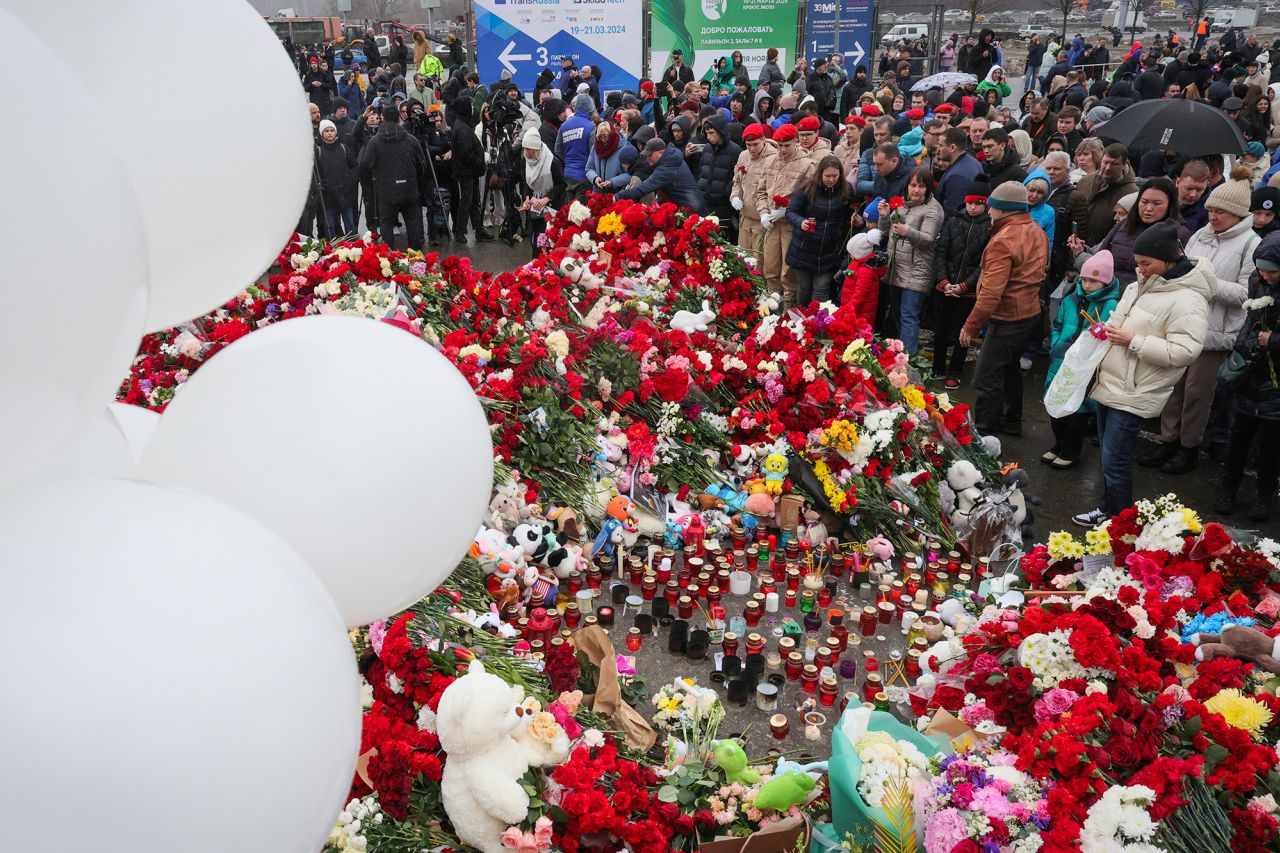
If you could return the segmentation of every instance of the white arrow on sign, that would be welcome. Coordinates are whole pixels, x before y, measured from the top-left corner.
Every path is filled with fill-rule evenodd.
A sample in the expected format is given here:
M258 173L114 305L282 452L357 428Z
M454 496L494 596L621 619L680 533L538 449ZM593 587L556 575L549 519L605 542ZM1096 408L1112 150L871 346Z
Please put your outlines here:
M860 43L855 43L853 51L851 53L852 64L856 67L861 62L865 55L865 51Z
M532 54L518 54L512 53L514 46L514 42L510 41L500 53L498 57L499 61L505 66L508 71L514 75L517 69L514 64L515 61L528 60L532 59Z

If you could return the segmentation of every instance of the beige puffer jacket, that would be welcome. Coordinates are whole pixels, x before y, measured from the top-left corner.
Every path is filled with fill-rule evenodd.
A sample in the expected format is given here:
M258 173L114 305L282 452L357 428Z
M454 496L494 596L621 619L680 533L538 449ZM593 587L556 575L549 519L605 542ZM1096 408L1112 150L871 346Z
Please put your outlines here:
M1253 254L1261 240L1253 230L1252 217L1248 217L1220 234L1214 233L1208 223L1189 238L1184 251L1187 256L1209 259L1217 278L1209 309L1208 329L1203 350L1224 352L1232 350L1246 314L1242 303L1248 298L1248 284L1255 268Z
M926 294L934 288L933 262L937 239L945 214L936 199L930 197L926 203L905 205L907 232L903 237L892 237L890 283L894 286ZM891 235L891 225L882 223L886 231L886 236Z
M793 147L791 158L787 158L779 151L774 159L773 166L757 186L757 211L762 213L774 210L775 206L772 200L774 196L784 196L789 198L795 189L809 179L817 164L798 144Z
M1112 346L1103 358L1090 396L1100 404L1142 417L1154 417L1161 413L1176 383L1186 369L1201 353L1208 328L1209 301L1216 286L1216 276L1208 259L1196 258L1192 270L1185 275L1170 280L1160 276L1140 279L1126 288L1108 323L1135 333L1128 348Z
M740 213L742 219L759 220L761 211L757 208L758 186L766 175L774 168L773 162L777 155L777 145L770 139L765 139L763 148L759 156L753 158L750 151L744 149L739 156L734 171L731 196L742 199L743 205Z
M860 154L859 145L859 138L857 134L846 132L831 152L842 162L847 180L850 175L856 175L857 166Z

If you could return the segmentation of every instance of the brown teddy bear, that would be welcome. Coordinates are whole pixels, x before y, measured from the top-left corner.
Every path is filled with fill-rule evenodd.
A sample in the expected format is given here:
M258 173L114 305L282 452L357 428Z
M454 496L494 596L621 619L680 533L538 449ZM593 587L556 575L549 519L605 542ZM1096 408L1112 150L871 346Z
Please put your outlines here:
M1251 662L1271 673L1280 675L1280 636L1273 638L1253 627L1231 624L1224 628L1221 635L1196 634L1191 637L1192 644L1198 647L1195 656L1198 661L1209 661L1218 657L1227 656Z

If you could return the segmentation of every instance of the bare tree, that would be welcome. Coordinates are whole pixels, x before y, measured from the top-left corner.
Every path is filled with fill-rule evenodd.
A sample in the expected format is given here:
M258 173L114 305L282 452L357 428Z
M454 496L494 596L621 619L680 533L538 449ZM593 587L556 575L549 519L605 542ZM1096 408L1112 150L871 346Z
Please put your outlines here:
M354 0L352 14L357 17L366 18L380 21L400 18L406 6L405 0Z
M1071 12L1077 8L1077 0L1040 0L1041 4L1054 13L1061 13L1062 26L1060 31L1063 43L1067 42L1068 19Z
M1192 11L1192 17L1190 21L1189 42L1191 47L1195 42L1196 34L1199 23L1205 16L1209 0L1191 0L1188 4Z
M969 37L973 35L977 17L981 15L986 15L999 10L1007 6L1006 0L961 0L959 7L966 10L969 15L970 24L968 33Z

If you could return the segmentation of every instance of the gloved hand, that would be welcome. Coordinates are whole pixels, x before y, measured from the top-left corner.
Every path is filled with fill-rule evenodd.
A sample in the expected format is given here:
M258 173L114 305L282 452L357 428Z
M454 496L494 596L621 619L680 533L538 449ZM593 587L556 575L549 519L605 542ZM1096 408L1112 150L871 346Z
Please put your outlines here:
M741 198L737 196L731 196L730 203L734 210L741 211L743 206L743 202Z
M774 226L774 220L771 212L763 213L760 218L761 224L766 230L771 230Z

